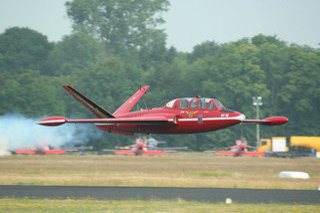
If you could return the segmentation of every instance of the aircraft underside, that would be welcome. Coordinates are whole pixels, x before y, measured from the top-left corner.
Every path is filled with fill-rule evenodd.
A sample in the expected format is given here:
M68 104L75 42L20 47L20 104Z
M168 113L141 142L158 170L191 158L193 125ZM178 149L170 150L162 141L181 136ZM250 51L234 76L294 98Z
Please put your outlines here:
M185 119L188 121L182 121L177 124L165 124L160 126L146 125L124 124L115 125L109 126L111 125L105 125L101 124L95 126L101 130L112 133L124 134L129 135L133 135L134 133L157 134L182 134L197 133L204 132L213 131L229 127L240 123L242 121L234 119L226 120L204 121L201 123L194 119Z

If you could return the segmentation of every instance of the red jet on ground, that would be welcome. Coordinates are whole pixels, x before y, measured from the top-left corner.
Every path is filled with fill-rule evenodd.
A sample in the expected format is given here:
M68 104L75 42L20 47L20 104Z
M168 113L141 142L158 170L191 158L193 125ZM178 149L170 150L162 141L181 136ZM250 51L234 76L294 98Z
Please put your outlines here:
M14 152L14 153L19 154L42 154L40 155L49 154L66 154L66 150L62 149L53 149L48 146L44 146L42 147L38 147L34 149L16 149Z
M102 151L110 152L114 152L114 154L131 155L138 155L136 156L145 155L161 155L166 153L164 152L175 152L178 150L185 150L188 148L186 147L159 147L156 145L160 142L152 138L147 139L145 138L141 138L141 137L136 139L135 143L131 145L122 147L116 147L116 149L103 149Z
M208 150L203 152L211 152L216 154L217 155L230 155L236 157L244 155L247 156L265 156L265 153L263 152L252 151L248 151L248 148L252 149L256 149L256 147L254 147L247 145L247 142L245 138L243 137L242 136L241 140L237 140L235 141L235 145L230 147L226 147L226 149L230 149L230 151L212 151Z
M101 130L108 132L129 135L134 135L134 133L159 134L173 134L196 133L213 131L229 127L241 123L253 123L270 126L283 124L289 121L286 117L270 117L260 120L246 120L244 114L228 109L218 100L214 98L204 98L200 97L188 98L178 98L171 101L161 108L150 108L145 110L129 112L148 89L150 86L140 86L139 90L132 96L113 113L111 113L88 98L76 90L71 86L67 85L62 86L79 101L93 112L99 118L89 119L68 119L64 117L52 117L46 118L38 122L38 124L48 126L55 126L67 123L91 123Z
M164 154L164 151L162 150L150 150L148 149L149 147L147 143L148 142L145 142L143 138L137 138L136 141L136 143L125 147L118 147L118 149L114 150L113 150L115 154L130 155L138 155L136 156L145 155L160 155Z

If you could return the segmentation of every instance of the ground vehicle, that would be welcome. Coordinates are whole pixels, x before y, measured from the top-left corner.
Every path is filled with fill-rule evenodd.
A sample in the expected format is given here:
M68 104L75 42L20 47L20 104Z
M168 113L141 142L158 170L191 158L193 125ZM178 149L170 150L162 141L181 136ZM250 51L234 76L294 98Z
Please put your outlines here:
M289 153L289 147L287 147L286 141L287 137L273 137L270 139L261 138L259 142L258 151L259 152L266 152L266 156L271 155L269 156L284 157L291 157L304 156L300 153L295 153L292 149L296 147L303 147L316 150L316 156L320 158L320 137L300 136L291 136L289 142L290 140L290 149L291 151ZM309 153L306 154L309 155Z
M316 152L316 157L319 158L320 158L320 137L301 136L300 136L291 136L290 139L290 146L293 147L306 147L310 149L314 149Z
M260 139L258 148L258 152L266 152L266 156L271 155L271 156L286 157L288 154L289 149L286 144L286 137L272 137L271 139L267 139L263 138Z

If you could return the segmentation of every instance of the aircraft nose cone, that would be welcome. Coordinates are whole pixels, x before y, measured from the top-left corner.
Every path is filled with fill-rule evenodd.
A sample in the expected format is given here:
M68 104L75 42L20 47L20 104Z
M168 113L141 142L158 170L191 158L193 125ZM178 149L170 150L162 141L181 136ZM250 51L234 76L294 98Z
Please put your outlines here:
M244 114L239 113L240 115L238 117L241 122L243 122L245 119L246 118Z

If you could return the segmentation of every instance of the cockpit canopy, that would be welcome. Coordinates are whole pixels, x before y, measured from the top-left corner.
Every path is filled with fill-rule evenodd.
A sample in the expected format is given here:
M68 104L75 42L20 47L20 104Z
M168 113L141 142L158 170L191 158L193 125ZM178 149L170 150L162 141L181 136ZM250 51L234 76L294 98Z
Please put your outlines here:
M180 98L172 100L165 105L165 107L169 108L184 109L206 109L208 110L221 109L225 108L223 104L218 100L213 98Z

